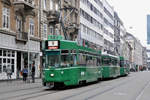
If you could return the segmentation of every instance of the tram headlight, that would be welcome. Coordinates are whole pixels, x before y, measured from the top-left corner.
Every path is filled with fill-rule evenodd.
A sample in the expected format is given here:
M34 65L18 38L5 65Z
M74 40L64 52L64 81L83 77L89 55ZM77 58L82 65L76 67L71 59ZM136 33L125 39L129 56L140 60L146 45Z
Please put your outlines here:
M54 77L54 74L50 74L51 77Z
M64 71L61 71L61 74L64 74Z

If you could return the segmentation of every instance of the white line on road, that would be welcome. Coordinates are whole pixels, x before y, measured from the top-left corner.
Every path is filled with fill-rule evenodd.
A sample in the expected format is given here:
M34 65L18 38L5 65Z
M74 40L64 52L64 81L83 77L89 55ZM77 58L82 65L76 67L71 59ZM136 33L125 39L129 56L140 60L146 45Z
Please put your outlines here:
M141 96L143 95L146 88L148 88L149 84L150 86L150 80L140 93L136 98L136 100L140 100Z

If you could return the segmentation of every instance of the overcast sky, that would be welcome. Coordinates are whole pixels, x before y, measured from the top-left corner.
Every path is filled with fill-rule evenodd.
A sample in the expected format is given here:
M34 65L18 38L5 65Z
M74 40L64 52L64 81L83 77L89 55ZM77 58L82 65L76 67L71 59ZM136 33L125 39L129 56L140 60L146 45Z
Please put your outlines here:
M128 32L132 32L134 36L138 38L145 47L146 45L147 35L147 31L146 27L147 23L146 20L147 22L147 14L150 14L150 0L107 0L110 4L111 5L112 5L119 15L119 16L123 22ZM128 28L130 27L134 27L132 29Z

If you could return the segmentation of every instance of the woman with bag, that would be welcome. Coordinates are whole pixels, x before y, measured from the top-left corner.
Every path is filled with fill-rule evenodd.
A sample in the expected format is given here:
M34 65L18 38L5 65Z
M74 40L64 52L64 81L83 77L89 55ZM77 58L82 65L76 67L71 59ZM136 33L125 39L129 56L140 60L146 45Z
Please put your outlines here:
M23 81L26 82L28 73L28 70L26 66L25 66L22 71L23 77Z

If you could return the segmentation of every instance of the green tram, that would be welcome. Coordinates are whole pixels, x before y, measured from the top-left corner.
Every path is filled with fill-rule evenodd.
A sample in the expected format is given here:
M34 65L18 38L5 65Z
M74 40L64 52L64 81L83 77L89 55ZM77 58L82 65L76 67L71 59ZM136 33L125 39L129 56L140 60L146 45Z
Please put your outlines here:
M49 37L48 35L48 40L43 41L42 45L43 55L43 68L44 66L42 78L43 84L45 86L53 87L58 86L64 86L77 85L86 83L96 81L102 78L101 56L101 51L97 51L93 49L85 47L79 46L76 42L65 40L60 36L55 36L50 35Z
M125 60L123 56L122 58L120 55L120 76L123 76L128 75L130 71L129 70L129 66L130 68L129 64L130 66L129 61Z
M119 76L120 76L120 72L119 59L117 56L115 56L107 54L103 54L101 60L102 58L102 70L103 68L102 73L102 78L104 79L107 78L105 79L110 78L115 78Z

